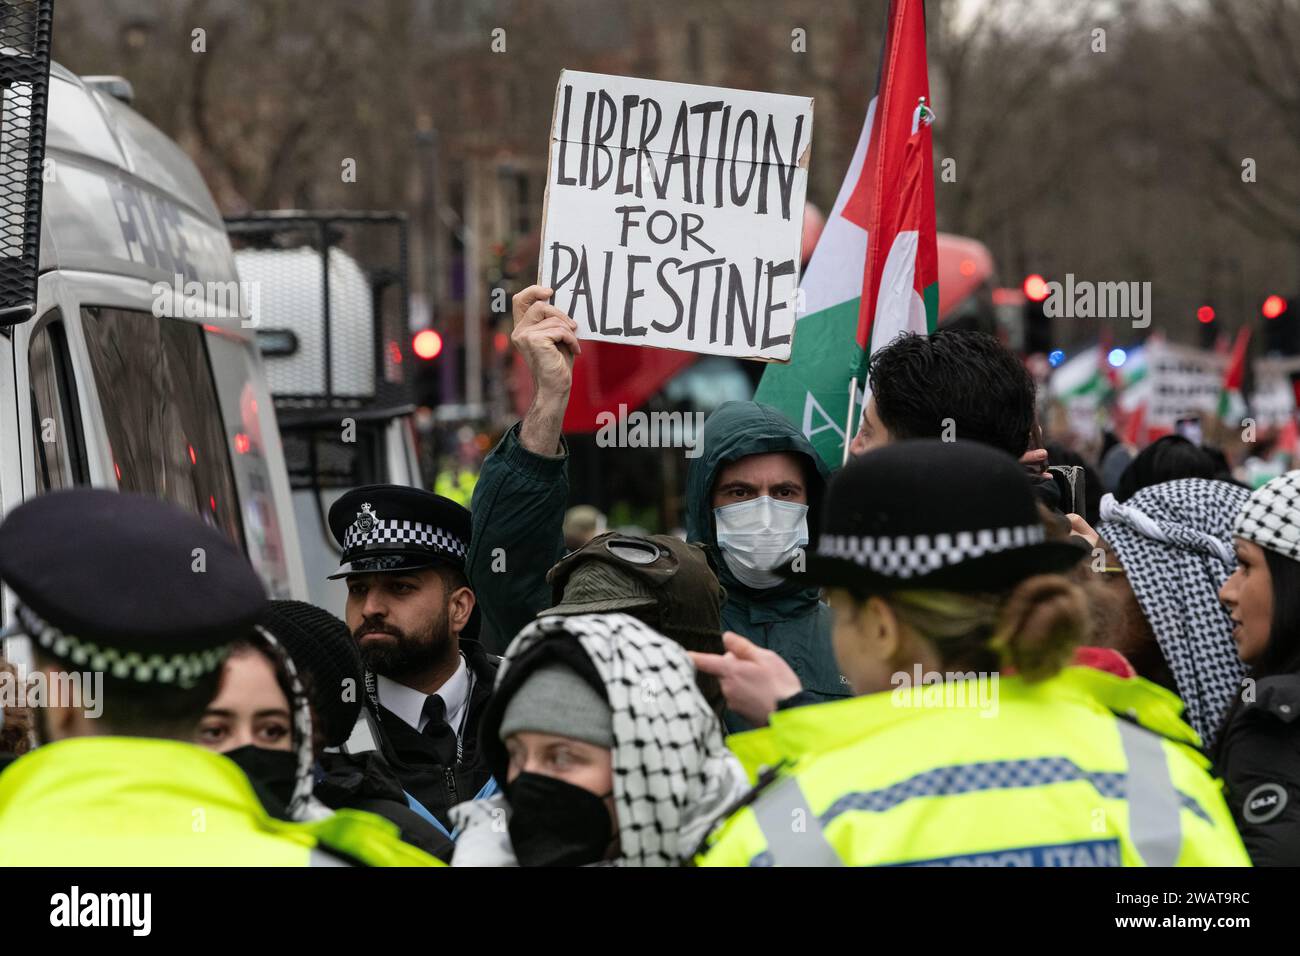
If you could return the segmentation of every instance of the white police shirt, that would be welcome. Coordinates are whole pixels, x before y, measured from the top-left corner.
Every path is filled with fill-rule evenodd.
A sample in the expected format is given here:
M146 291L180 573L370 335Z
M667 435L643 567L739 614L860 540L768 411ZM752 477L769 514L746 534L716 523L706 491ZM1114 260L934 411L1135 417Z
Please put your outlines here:
M376 686L380 704L419 732L423 732L428 720L423 711L426 699L431 696L378 674ZM458 741L464 725L463 718L469 701L470 679L465 659L462 654L457 671L434 693L442 698L446 708L447 722L456 732Z

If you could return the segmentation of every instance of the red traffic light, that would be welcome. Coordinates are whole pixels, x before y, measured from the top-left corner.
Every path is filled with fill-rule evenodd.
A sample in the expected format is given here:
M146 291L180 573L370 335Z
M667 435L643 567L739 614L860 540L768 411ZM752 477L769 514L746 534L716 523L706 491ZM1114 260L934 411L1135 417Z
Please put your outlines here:
M1034 302L1041 302L1049 296L1048 283L1040 274L1031 274L1025 278L1022 288L1026 298Z
M420 359L431 360L437 357L442 352L443 344L441 334L428 328L415 334L413 341L413 351Z
M1216 316L1215 311L1210 305L1203 305L1197 309L1196 314L1197 320L1203 324L1208 324L1213 322Z
M1288 303L1282 296L1275 294L1271 294L1265 299L1261 307L1261 313L1265 319L1270 320L1275 319L1282 315L1288 308Z

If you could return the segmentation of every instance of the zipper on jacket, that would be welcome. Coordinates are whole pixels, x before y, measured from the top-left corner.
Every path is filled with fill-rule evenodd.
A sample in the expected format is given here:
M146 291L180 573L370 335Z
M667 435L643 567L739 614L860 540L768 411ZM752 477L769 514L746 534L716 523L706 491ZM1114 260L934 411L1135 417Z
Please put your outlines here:
M449 767L445 769L445 777L447 786L451 799L449 806L453 806L460 802L458 796L458 792L455 779L455 774L453 769Z

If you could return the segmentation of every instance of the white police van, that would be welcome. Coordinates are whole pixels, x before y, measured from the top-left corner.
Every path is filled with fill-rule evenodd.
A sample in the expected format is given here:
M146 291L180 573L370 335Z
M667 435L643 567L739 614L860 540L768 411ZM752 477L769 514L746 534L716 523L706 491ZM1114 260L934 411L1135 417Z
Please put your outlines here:
M5 512L43 492L81 485L147 493L173 502L223 531L245 551L273 597L308 597L279 431L229 241L220 214L197 169L180 148L128 106L129 88L120 78L80 78L55 63L50 69L39 239L39 269L31 318L0 328L0 506ZM0 148L0 171L9 176L12 168Z
M340 550L326 523L329 508L346 490L366 484L424 485L416 447L409 333L406 216L389 212L280 210L230 218L227 225L240 277L252 290L250 314L262 351L269 389L276 407L312 603L344 617L347 593L345 582L326 577L338 569Z

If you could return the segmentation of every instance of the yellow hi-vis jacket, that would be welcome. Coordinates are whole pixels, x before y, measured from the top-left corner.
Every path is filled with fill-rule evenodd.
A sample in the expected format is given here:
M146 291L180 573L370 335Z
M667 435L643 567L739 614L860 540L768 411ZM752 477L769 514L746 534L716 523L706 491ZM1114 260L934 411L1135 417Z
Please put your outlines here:
M105 736L74 738L40 747L9 765L0 775L0 866L346 866L355 863L376 866L437 866L439 861L399 839L396 825L371 814L348 809L311 823L289 823L268 816L243 772L233 761L194 745L167 740Z
M1174 695L1141 679L1125 679L1086 667L1071 667L1049 680L1031 685L1016 677L989 678L982 691L971 679L903 689L777 712L768 727L731 737L728 742L750 772L787 762L711 835L697 863L710 866L979 865L1059 866L1250 865L1208 761L1194 749L1200 740L1180 718L1181 703Z

